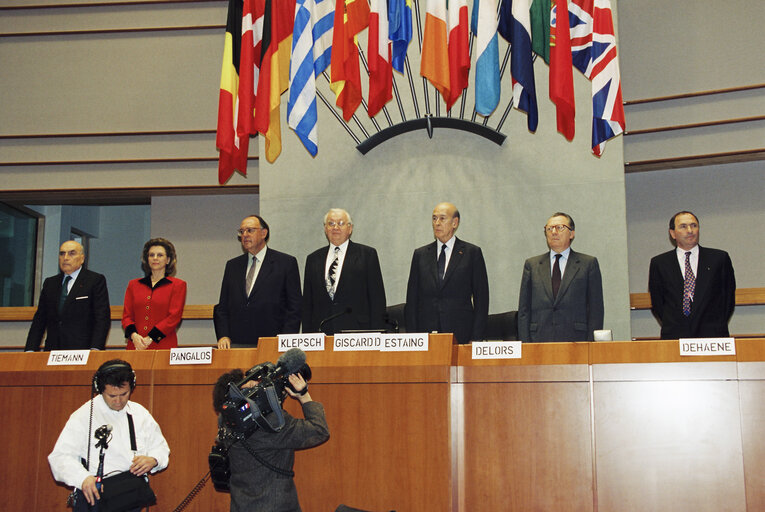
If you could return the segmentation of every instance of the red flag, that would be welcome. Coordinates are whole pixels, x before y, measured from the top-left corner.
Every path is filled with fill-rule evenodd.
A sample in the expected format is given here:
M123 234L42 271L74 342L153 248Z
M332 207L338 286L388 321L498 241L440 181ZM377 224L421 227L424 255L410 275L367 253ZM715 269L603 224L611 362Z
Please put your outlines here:
M335 12L332 55L331 56L331 88L336 96L336 103L343 111L343 118L348 122L360 104L362 97L358 49L355 39L356 34L365 28L369 22L369 7L366 0L337 0Z
M237 135L242 138L257 134L254 121L255 96L259 75L259 68L261 57L260 51L261 45L264 2L255 0L243 0L241 53L239 70L240 74L238 97L238 114Z
M373 118L392 97L392 80L391 47L388 36L388 27L387 4L386 0L371 0L371 11L369 19L368 44L369 56L369 90L368 115Z
M557 129L569 142L574 138L575 130L575 106L572 67L572 58L568 8L566 0L554 0L554 13L551 17L550 38L550 61L549 92L550 98L556 106Z
M448 11L448 28L449 32L448 39L449 69L450 78L449 95L446 105L448 111L450 109L468 85L468 80L470 65L468 18L467 0L449 0Z
M237 134L237 107L236 102L239 86L239 72L241 41L242 5L241 0L230 0L228 8L225 42L220 84L218 118L216 138L216 146L219 151L219 183L224 184L233 174L236 169L246 174L246 168L249 137L240 138Z
M265 136L265 154L267 161L274 162L281 152L280 109L281 94L289 88L289 62L295 6L295 0L256 0L264 3L264 10L261 49L262 56L255 105L254 125L256 130Z

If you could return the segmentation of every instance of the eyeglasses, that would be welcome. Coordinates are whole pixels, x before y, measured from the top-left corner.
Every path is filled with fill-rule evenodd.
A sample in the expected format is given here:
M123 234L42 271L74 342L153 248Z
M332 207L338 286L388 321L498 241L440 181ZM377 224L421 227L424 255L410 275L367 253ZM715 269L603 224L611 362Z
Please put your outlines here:
M243 236L246 232L248 234L252 234L254 233L258 230L262 229L262 227L250 227L248 228L239 229L238 228L237 233L239 236Z
M545 231L549 233L558 232L565 232L566 230L570 230L571 228L565 225L554 225L556 226L551 226L545 227Z
M327 221L325 225L331 228L337 227L341 227L341 228L347 225L351 224L345 221Z

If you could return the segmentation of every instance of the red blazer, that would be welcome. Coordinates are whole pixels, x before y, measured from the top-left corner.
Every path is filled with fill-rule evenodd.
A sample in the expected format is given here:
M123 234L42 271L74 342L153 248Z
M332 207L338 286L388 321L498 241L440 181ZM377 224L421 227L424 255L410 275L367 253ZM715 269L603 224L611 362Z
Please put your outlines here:
M129 281L124 300L122 324L127 342L127 350L135 350L134 344L130 338L135 331L142 336L149 336L155 341L147 348L154 349L170 349L178 346L176 329L181 320L186 298L187 285L185 281L176 278L166 277L159 281L152 290L150 277Z

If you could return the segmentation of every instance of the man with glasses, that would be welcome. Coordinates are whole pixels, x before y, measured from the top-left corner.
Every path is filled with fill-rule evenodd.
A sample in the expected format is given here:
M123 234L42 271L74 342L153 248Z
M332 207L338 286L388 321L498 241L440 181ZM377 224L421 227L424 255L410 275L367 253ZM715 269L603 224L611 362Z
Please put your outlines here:
M570 246L575 237L575 223L567 213L557 212L550 217L544 227L544 231L549 251L525 261L520 291L518 313L519 339L525 342L593 341L593 331L603 329L604 306L601 275L597 258L573 251Z
M272 337L278 334L290 334L299 332L300 322L301 294L297 261L295 257L267 248L270 233L268 225L263 218L255 214L244 218L236 235L246 253L227 262L222 283L219 302L214 309L214 324L219 349L238 348L256 348L260 337Z
M661 325L661 339L668 339L700 337L729 337L728 323L735 307L735 294L736 284L732 262L727 252L699 246L699 221L692 212L683 211L672 216L669 222L669 235L676 248L651 259L649 271L649 288L653 312Z
M484 339L488 319L489 299L489 287L485 262L480 248L457 238L455 233L460 223L460 214L454 204L441 202L432 211L432 224L435 241L414 251L408 282L405 311L406 326L407 332L433 332L453 333L458 342L463 344Z
M35 351L39 350L43 334L47 332L44 350L104 349L111 324L109 300L106 281L104 275L82 268L85 258L84 248L80 243L72 240L62 243L59 252L59 261L60 273L48 278L44 281L37 308L31 324L26 343L25 351Z
M320 248L309 255L306 260L304 278L302 314L302 332L323 332L329 335L348 330L385 330L385 319L386 298L378 255L374 248L352 242L350 238L353 230L353 225L350 215L344 209L332 208L324 217L324 231L330 246Z

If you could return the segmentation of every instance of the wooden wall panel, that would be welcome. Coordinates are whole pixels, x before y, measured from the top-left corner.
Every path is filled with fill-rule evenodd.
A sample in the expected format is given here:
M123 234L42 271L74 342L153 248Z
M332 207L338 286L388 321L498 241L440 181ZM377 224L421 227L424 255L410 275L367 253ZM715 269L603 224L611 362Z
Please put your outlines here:
M594 382L594 395L598 512L626 512L652 510L668 512L693 512L744 511L745 506L741 426L739 411L738 385L735 381L706 381Z
M516 383L464 384L464 417L464 511L481 510L593 511L591 434L589 416L589 387L587 382L565 383L526 382Z

